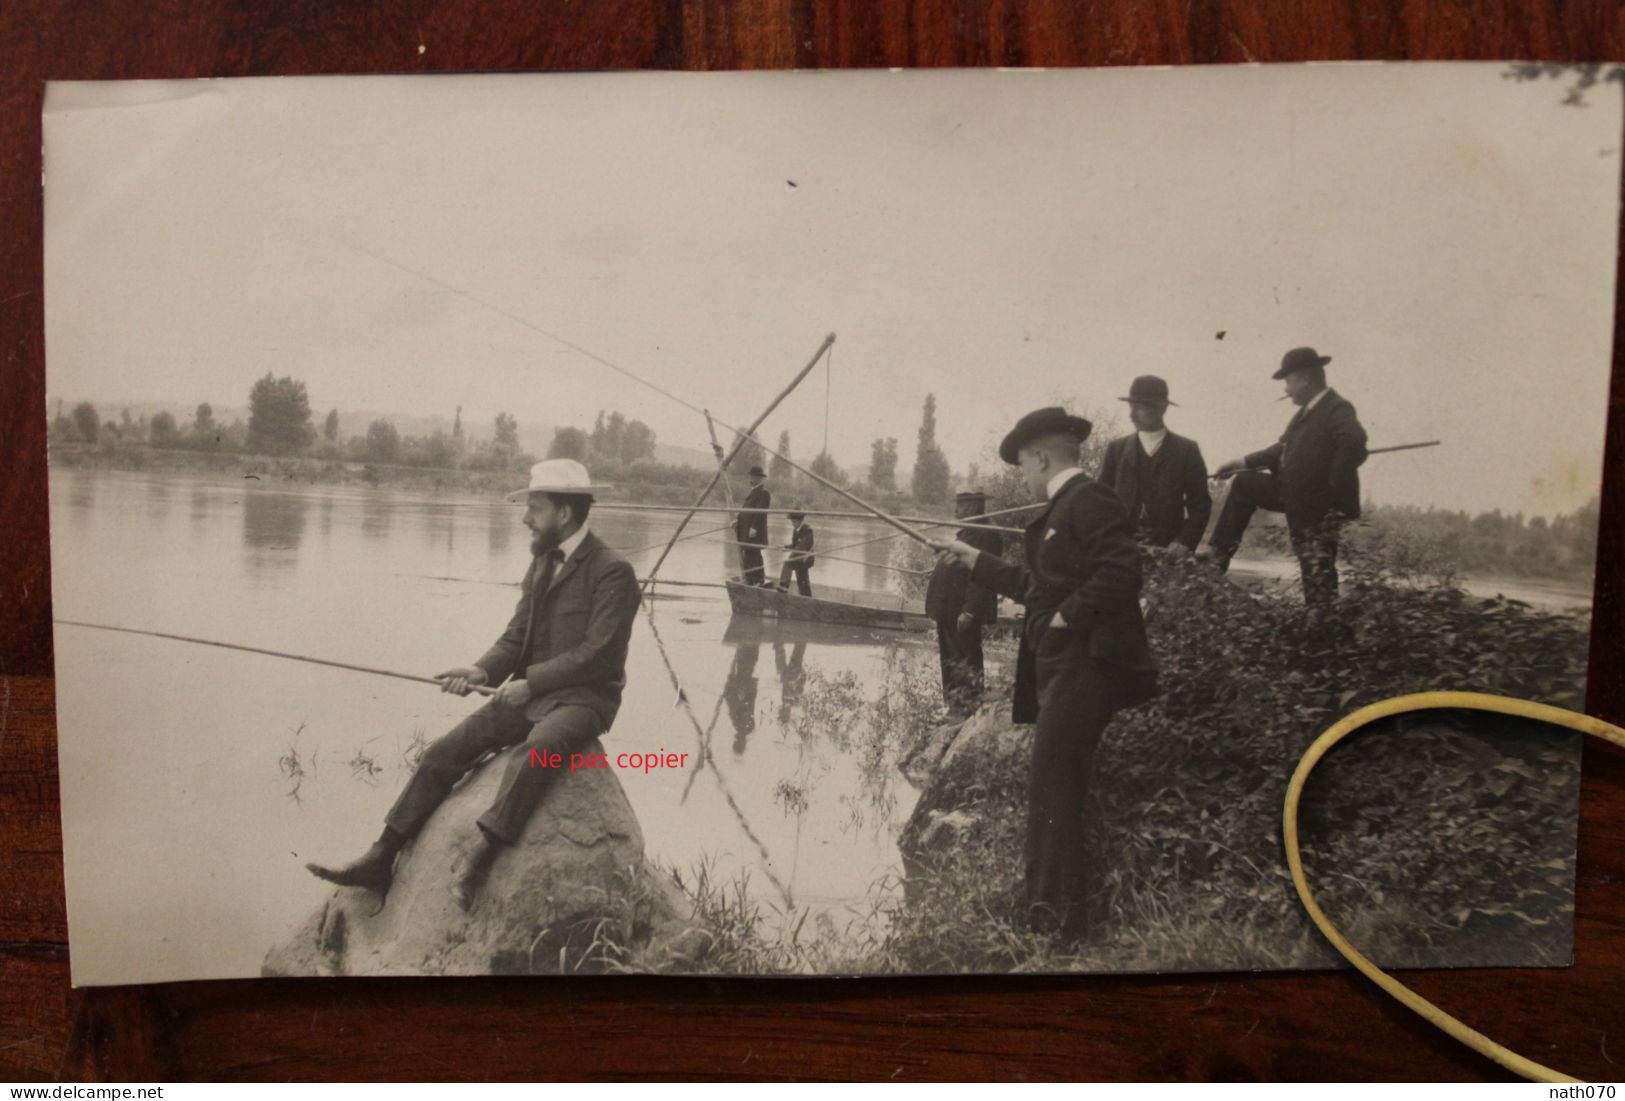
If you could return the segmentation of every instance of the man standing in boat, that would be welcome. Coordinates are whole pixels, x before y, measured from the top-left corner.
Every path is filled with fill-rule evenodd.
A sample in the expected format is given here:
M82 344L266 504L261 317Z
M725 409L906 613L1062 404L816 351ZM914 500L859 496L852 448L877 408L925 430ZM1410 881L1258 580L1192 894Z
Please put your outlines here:
M983 629L996 620L997 595L992 589L973 580L967 567L949 555L938 560L929 578L925 596L925 613L936 625L944 700L950 711L966 716L980 704L984 680ZM957 540L996 558L1004 553L1001 534L988 528L966 527L958 531ZM975 490L956 494L956 515L962 519L981 515L986 509L987 496Z
M1283 382L1286 395L1298 408L1280 440L1272 446L1221 465L1216 474L1234 476L1210 542L1214 563L1225 572L1256 509L1284 512L1293 551L1298 559L1306 608L1317 619L1333 611L1338 584L1336 561L1341 523L1359 518L1361 505L1358 469L1367 458L1367 437L1351 403L1327 386L1325 368L1330 359L1305 346L1287 352L1273 378Z
M1111 441L1106 448L1100 480L1117 494L1142 542L1181 556L1195 551L1205 531L1212 510L1207 470L1197 443L1166 428L1165 412L1172 404L1167 383L1159 377L1148 375L1134 378L1127 397L1119 399L1128 403L1135 432Z
M468 910L500 851L518 841L531 814L559 770L531 767L533 754L557 753L567 759L610 728L621 700L629 640L641 595L631 565L588 530L587 519L594 496L605 487L592 485L584 466L572 459L551 459L532 466L529 486L508 496L528 503L523 521L532 533L532 559L514 615L497 642L471 666L451 669L439 675L443 690L462 696L478 686L501 685L489 701L429 746L387 816L383 833L362 858L336 869L311 863L306 868L322 879L387 894L396 857L463 776L487 754L523 743L508 761L494 802L482 816L460 868L454 870L453 898Z
M810 571L816 560L813 553L815 533L811 525L805 523L805 513L801 511L791 511L787 514L792 526L791 543L784 548L787 553L781 567L777 588L782 592L787 592L792 572L795 577L799 594L803 596L811 596Z
M1023 562L1008 562L959 540L938 547L969 569L975 582L1025 604L1026 620L1018 657L1013 714L1016 723L1035 722L1025 857L1025 899L1031 926L1076 940L1090 934L1089 890L1096 873L1098 840L1091 836L1086 810L1098 747L1114 712L1149 699L1155 692L1156 672L1139 605L1141 578L1139 549L1127 513L1111 490L1086 475L1078 465L1079 446L1092 430L1089 421L1049 406L1023 416L1000 444L999 457L1020 469L1032 493L1047 495L1048 507L1025 529Z
M749 468L750 489L735 520L735 536L738 544L744 582L749 585L761 586L765 584L765 573L762 552L768 541L768 510L771 504L771 496L765 484L766 474L759 464Z

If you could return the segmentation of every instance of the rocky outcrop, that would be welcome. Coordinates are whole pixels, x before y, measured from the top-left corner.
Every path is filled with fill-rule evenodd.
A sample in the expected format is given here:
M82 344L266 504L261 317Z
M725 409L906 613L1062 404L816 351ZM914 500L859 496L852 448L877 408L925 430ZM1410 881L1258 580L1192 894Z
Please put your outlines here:
M377 894L357 888L337 888L292 936L269 951L261 970L267 976L426 974L504 974L601 971L625 963L639 970L681 971L707 948L705 936L689 922L691 908L673 882L645 865L643 834L613 770L590 770L561 776L533 815L519 843L498 855L471 912L460 910L449 891L462 849L476 834L475 820L490 805L510 754L525 752L519 746L486 762L449 796L396 862L395 881L381 908ZM594 741L583 752L603 753Z
M903 766L906 774L924 789L898 841L907 867L914 869L941 863L944 858L962 849L969 835L983 831L990 816L998 816L998 833L1007 832L1009 815L1019 816L1025 804L1033 727L1011 723L1009 700L989 702L963 722L937 727L909 752Z

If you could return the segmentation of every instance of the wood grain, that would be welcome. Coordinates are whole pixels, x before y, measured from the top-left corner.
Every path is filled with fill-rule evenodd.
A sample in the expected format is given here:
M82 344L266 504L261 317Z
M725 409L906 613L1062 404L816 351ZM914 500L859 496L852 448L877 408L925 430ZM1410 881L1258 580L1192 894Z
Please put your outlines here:
M0 7L0 211L0 457L0 897L0 1077L33 1080L416 1078L808 1078L1503 1079L1502 1071L1446 1040L1348 974L1134 978L731 981L654 979L219 982L73 991L68 986L52 685L45 454L40 105L43 80L531 69L1185 64L1349 59L1620 59L1625 10L1606 0L1396 0L1305 5L1298 0L1036 0L1032 3L838 0L636 0L291 2L16 0ZM1625 1064L1625 1001L1625 753L1590 746L1583 783L1576 964L1571 970L1436 972L1414 975L1418 989L1533 1056L1583 1076L1618 1079ZM1625 375L1616 338L1589 710L1625 722L1625 610L1620 591L1625 559Z

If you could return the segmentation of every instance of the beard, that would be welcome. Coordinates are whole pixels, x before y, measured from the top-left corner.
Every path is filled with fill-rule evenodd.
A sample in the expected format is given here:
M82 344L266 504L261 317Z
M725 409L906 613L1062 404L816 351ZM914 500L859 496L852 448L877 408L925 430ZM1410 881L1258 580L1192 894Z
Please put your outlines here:
M538 557L557 547L559 543L556 530L549 528L547 529L533 530L531 536L531 549L533 557Z

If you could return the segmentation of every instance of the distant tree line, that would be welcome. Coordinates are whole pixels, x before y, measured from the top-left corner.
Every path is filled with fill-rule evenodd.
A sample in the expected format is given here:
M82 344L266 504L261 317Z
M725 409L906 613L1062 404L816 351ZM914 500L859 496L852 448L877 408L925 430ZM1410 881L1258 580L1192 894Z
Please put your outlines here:
M222 425L208 402L197 405L190 424L180 424L169 411L136 418L126 408L118 421L103 421L92 403L82 400L68 412L59 411L49 429L52 444L87 444L110 448L129 446L280 456L307 456L320 459L434 468L491 471L524 470L535 458L520 448L517 418L506 412L496 414L491 439L474 441L466 436L459 407L450 433L438 429L425 435L403 435L387 417L373 420L364 433L343 438L337 409L328 411L317 433L307 389L303 380L267 374L254 382L249 394L249 417Z

